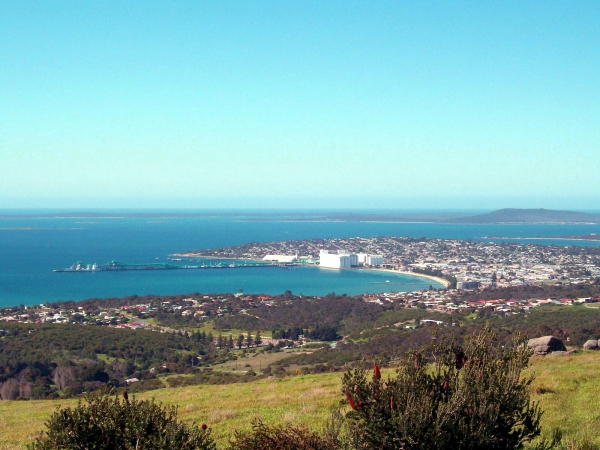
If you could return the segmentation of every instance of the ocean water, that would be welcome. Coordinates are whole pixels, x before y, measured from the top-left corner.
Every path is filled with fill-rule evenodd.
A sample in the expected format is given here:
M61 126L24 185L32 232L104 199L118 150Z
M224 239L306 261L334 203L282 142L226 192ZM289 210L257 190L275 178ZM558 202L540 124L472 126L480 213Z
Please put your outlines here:
M317 238L346 237L402 236L462 239L481 239L485 236L509 236L516 237L541 236L551 237L600 233L600 225L479 225L412 223L332 222L247 221L240 217L196 217L156 218L138 217L116 218L81 217L77 218L27 217L9 218L3 215L0 219L0 306L27 305L59 300L76 300L127 295L230 292L262 293L275 294L290 290L295 294L322 295L332 292L352 295L366 292L409 291L428 288L431 282L421 278L369 271L339 271L308 267L284 270L277 267L211 270L142 271L86 273L54 273L53 269L65 268L77 261L104 263L114 260L130 263L167 262L168 255L178 252L241 244L249 242ZM523 241L523 242L558 245L600 245L600 242L548 240Z

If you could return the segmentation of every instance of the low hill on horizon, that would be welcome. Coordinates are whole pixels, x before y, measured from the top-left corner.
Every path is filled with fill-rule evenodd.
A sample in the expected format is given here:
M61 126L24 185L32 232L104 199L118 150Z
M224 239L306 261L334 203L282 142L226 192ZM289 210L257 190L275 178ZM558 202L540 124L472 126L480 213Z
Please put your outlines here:
M449 223L464 223L481 224L504 223L600 223L600 214L571 211L541 209L526 209L506 208L484 214L454 218L447 221Z
M45 212L32 214L19 212L8 214L0 212L0 219L31 218L135 218L139 219L160 218L220 217L231 218L241 218L249 222L278 221L309 222L385 222L408 223L420 222L427 223L453 223L478 224L511 223L600 223L600 213L588 213L584 212L542 209L529 209L507 208L484 213L478 211L474 214L467 211L437 210L412 211L408 210L371 211L363 210L329 210L301 211L297 210L281 211L260 210L250 211L241 210L223 211L200 210L187 212L177 211L148 211L144 210L130 211L81 211Z

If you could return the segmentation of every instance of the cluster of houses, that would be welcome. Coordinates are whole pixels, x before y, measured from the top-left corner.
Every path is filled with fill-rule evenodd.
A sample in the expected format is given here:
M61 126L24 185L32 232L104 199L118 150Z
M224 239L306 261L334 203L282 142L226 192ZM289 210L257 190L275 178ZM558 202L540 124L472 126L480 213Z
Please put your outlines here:
M411 243L410 248L413 256L408 260L401 260L397 257L390 259L396 268L406 270L434 272L457 279L457 288L468 289L491 286L502 287L510 287L533 284L550 283L575 284L584 282L600 277L600 258L593 252L586 253L586 247L570 248L525 244L445 240L438 239Z
M353 266L350 255L376 255L377 259L365 264L406 271L435 273L450 279L456 279L458 289L470 289L494 285L499 287L543 283L581 283L600 276L600 256L587 247L540 245L505 242L395 237L383 237L367 238L350 238L318 239L256 243L186 254L188 256L204 256L249 259L261 259L276 256L280 258L290 255L307 263L325 261L328 267L344 268Z
M143 325L131 320L131 317L121 314L118 309L108 308L102 311L91 310L87 310L83 307L79 307L72 309L68 309L52 308L45 305L35 305L20 308L16 313L9 308L0 312L0 322L7 322L34 323L38 324L45 323L68 324L68 323L79 324L92 324L117 327L121 328L142 329Z
M198 298L185 298L181 300L173 301L160 299L149 302L123 305L119 307L107 308L95 308L80 306L70 309L53 308L43 304L16 308L6 308L0 311L0 322L43 323L52 323L63 324L67 323L80 324L89 324L138 330L143 329L158 331L170 331L167 327L158 326L146 320L159 310L165 313L177 313L184 317L192 316L199 322L228 313L245 313L245 309L237 302L232 306L230 299L238 299L244 302L259 302L270 307L272 303L272 296L266 295L252 296L238 293L233 295L213 296L204 295Z
M553 304L565 306L600 302L600 297L593 297L548 299L503 299L481 300L463 301L457 300L457 290L436 291L429 291L371 294L362 296L366 302L375 303L383 305L391 303L400 303L409 308L422 308L447 313L468 310L473 310L489 308L498 313L511 314L518 314L540 306Z

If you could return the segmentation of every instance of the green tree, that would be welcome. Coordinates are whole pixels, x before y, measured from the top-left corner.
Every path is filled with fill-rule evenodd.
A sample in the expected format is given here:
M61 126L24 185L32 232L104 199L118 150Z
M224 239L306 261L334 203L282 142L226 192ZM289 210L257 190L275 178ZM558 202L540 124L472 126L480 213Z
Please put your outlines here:
M251 334L249 330L247 333L246 340L247 347L250 348L253 344L253 339Z
M260 336L260 331L257 331L254 339L255 345L259 346L262 342L261 335Z
M241 334L238 336L237 343L238 349L241 349L243 345L244 341L244 337L243 334Z
M540 420L542 413L537 404L531 402L528 388L534 377L521 377L521 372L528 364L530 352L517 336L510 345L505 347L499 344L493 331L486 328L468 339L465 346L461 347L448 340L434 341L426 350L410 350L399 366L396 375L383 381L377 367L370 382L365 369L352 370L343 376L343 390L352 409L346 416L354 430L354 438L362 449L454 449L458 450L519 449L540 434Z

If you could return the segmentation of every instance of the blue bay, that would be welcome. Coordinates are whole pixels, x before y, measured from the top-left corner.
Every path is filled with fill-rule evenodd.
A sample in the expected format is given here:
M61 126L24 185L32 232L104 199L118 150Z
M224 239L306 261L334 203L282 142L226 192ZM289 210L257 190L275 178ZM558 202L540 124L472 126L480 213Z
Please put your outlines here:
M290 271L277 268L252 268L213 270L139 271L87 273L52 273L53 269L68 267L76 261L104 263L114 260L130 263L167 262L168 255L178 252L241 244L249 242L317 238L391 236L432 237L458 239L481 239L485 236L546 237L600 233L600 225L480 225L413 223L333 222L248 221L240 217L186 217L164 218L131 217L123 218L0 218L0 306L31 304L60 300L81 300L86 298L152 294L163 295L198 292L236 292L278 294L290 289L294 294L323 295L332 292L353 295L366 292L409 291L428 288L431 282L423 278L369 271L336 271L304 266ZM521 242L558 245L600 245L600 242L550 240L522 240Z

